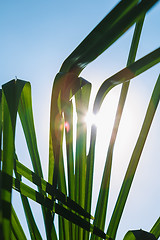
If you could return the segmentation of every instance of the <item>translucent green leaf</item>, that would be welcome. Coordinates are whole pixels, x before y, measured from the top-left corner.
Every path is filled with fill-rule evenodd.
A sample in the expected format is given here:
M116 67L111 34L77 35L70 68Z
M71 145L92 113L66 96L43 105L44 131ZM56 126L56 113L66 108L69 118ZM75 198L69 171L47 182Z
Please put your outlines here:
M156 0L151 1L143 0L139 2L135 0L131 1L121 1L95 28L82 42L70 55L64 62L61 68L61 72L74 72L78 74L83 70L86 65L95 59L120 37L125 32L146 12L158 1Z
M87 134L87 126L85 121L85 117L87 113L88 109L90 95L91 89L91 85L89 82L79 90L75 95L75 99L77 116L77 127L76 142L76 146L75 167L75 201L80 204L84 209L85 205L85 197L86 173L87 162L86 159L86 154ZM83 239L83 233L82 229L77 229L76 232L78 234L75 238L79 240Z
M90 214L85 211L82 207L75 202L69 197L68 197L60 191L57 189L56 189L50 184L36 174L32 171L26 167L18 161L16 161L16 171L30 181L35 184L42 189L42 194L43 192L45 196L46 192L54 198L58 200L62 203L76 212L81 215L87 218L93 218Z
M116 139L117 134L120 121L128 90L129 86L129 82L123 84L117 109L113 128L111 136L105 164L102 180L97 203L96 207L94 224L102 229L104 229L105 222L107 209L109 191L110 181L111 171L113 152L114 146ZM144 15L138 22L135 27L135 29L129 54L127 65L128 65L134 62L136 55L137 50L141 32L144 20ZM95 239L95 235L92 235L91 240Z
M26 141L31 159L34 170L38 176L43 177L43 176L40 159L37 144L35 129L34 124L33 113L32 108L31 91L31 87L29 82L26 82L26 83L21 94L21 96L18 107L18 111L23 129L26 140ZM54 231L51 231L53 224L49 223L49 219L51 218L51 213L48 212L48 216L46 216L46 210L43 206L42 209L45 224L46 232L47 235L49 239L52 239L57 236L54 233Z
M125 236L123 240L156 240L155 236L152 234L142 230L131 230L133 231L129 231Z
M157 240L160 236L160 217L159 217L156 222L152 228L150 232L156 237Z
M22 240L22 239L26 240L24 239L28 240L27 239L25 235L22 227L16 214L12 205L11 216L11 225L12 231L16 237L17 240Z
M157 49L140 59L120 71L103 82L103 83L99 89L94 104L93 112L96 114L99 110L102 103L107 93L115 86L121 83L122 83L126 82L142 73L150 68L160 62L160 48L157 48Z
M11 232L11 226L10 222L11 216L11 203L12 181L13 168L14 160L14 150L15 146L14 143L15 133L16 119L18 107L18 104L22 89L23 89L25 82L18 81L12 80L2 86L2 114L3 118L2 122L3 136L3 163L2 167L1 184L2 189L1 193L2 201L2 224L3 238L7 240L10 238Z
M56 203L52 200L33 189L20 181L19 179L14 179L16 178L12 177L13 184L13 188L17 191L21 193L23 195L42 205L47 208L65 218L73 223L74 223L88 231L92 232L98 236L100 236L106 239L107 238L105 233L98 228L86 221L82 218L68 210L59 204Z
M108 228L107 233L108 234L114 239L118 228L119 222L121 218L124 208L131 186L134 177L140 158L146 139L155 113L159 102L160 96L160 90L159 92L160 86L160 76L159 76L154 89L152 95L147 111L142 127L141 131L140 133L135 147L127 170L121 189L114 209Z

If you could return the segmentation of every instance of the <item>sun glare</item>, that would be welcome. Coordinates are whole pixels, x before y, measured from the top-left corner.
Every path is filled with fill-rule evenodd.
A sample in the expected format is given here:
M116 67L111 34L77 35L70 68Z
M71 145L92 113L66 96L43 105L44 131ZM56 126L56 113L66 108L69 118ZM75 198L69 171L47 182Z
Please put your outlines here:
M84 118L84 122L88 125L86 126L89 127L93 125L96 125L97 127L98 121L98 115L93 114L95 113L89 112L88 112Z

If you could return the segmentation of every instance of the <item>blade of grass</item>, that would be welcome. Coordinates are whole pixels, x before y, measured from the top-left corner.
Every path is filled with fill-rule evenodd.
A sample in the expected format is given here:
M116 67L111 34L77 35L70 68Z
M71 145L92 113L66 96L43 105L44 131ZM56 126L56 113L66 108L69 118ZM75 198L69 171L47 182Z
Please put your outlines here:
M95 100L93 110L94 114L97 114L104 99L107 93L115 86L121 83L122 83L126 82L142 73L155 65L160 62L160 48L157 48L157 49L140 59L120 71L103 82L103 83L99 89Z
M1 178L2 190L1 194L2 200L2 226L3 236L4 240L6 240L10 239L11 233L11 226L10 222L11 216L11 205L12 183L13 166L14 160L14 151L15 145L14 147L15 133L16 119L18 107L18 104L21 92L24 86L24 82L23 82L12 80L2 86L2 111L3 121L2 119L3 128L2 126L3 132L3 158L2 173ZM6 173L8 177L6 179Z
M38 150L36 137L34 123L32 107L31 91L31 87L29 82L26 82L25 86L22 92L21 97L19 104L18 109L19 116L22 124L23 130L25 135L26 141L30 155L34 170L39 176L43 178L43 176L40 159Z
M47 197L38 192L20 181L19 180L12 177L13 184L13 188L17 191L21 193L21 194L46 207L58 214L64 218L78 225L88 231L94 232L97 236L100 236L104 238L108 238L108 236L102 231L98 228L86 221L85 220L74 213L73 213L62 206L56 203Z
M32 107L31 92L31 87L29 82L26 82L22 92L21 97L19 102L18 111L21 122L26 140L26 141L31 159L34 170L39 176L43 178L43 176L40 159L38 150L36 137L34 123ZM52 228L52 223L49 223L49 219L52 219L51 214L49 212L47 216L46 210L43 206L42 208L43 216L44 220L47 237L50 240L55 238L56 236Z
M132 183L141 154L148 134L152 121L158 105L160 97L160 90L159 92L160 86L160 74L157 81L153 92L151 98L147 111L142 127L141 131L140 133L135 147L127 170L121 189L114 209L108 228L107 233L108 234L114 239L115 238L118 227L123 211Z
M137 1L121 1L98 25L82 42L71 54L64 62L62 66L60 71L65 72L74 72L78 74L86 67L86 65L95 59L120 37L125 32L146 12L157 2L157 0L153 1L147 0L142 0L137 5Z
M54 187L56 188L58 181L58 186L61 191L66 194L66 187L64 170L63 157L62 147L63 141L63 137L64 123L63 114L66 105L70 99L81 87L82 86L86 84L86 82L82 80L82 85L76 74L68 74L58 73L54 81L54 83L52 91L51 103L50 124L50 142L49 165L49 182L53 184ZM64 234L67 234L68 232L66 229ZM64 227L63 229L60 229L63 231Z
M97 114L106 95L113 87L121 83L127 82L128 81L139 74L153 66L160 61L160 48L159 48L154 51L130 65L106 80L104 82L99 89L94 102L93 111L94 114ZM93 179L94 161L95 147L96 139L97 127L93 125L91 129L91 135L89 152L87 158L87 162L86 181L88 186L86 187L86 191L88 195L87 199L86 200L86 211L89 212L91 211L91 205L92 189Z
M141 230L136 230L128 231L123 240L139 240L137 239L144 240L148 239L151 240L156 240L155 236L152 234L147 232L140 229Z
M91 212L91 208L92 192L93 179L94 163L95 146L96 140L96 133L97 129L95 125L92 125L91 130L91 134L90 145L89 152L87 156L86 171L86 178L85 201L85 210L90 213ZM88 239L89 237L89 235L86 231L84 234L84 239Z
M65 136L66 144L67 162L68 181L68 189L69 197L73 200L75 200L75 188L74 183L75 185L74 167L74 162L73 143L73 106L72 101L69 101L66 105L64 112L64 116L65 122L64 124L65 128ZM71 223L69 223L70 239L70 240L74 240L75 236L75 225Z
M130 82L128 82L123 84L117 109L115 120L112 132L110 141L104 170L101 185L98 199L96 207L94 224L102 229L104 229L106 216L108 200L109 190L110 180L112 161L113 151L116 138L120 121L126 98ZM134 62L136 55L137 50L141 32L144 20L144 15L136 24L134 33L131 46L127 63L127 66ZM91 239L93 240L96 238L93 236L91 236Z
M2 190L2 179L1 175L2 165L1 155L2 153L1 149L2 139L2 89L0 89L0 237L1 235L3 239L4 238L3 234L2 221L2 194L1 196L2 192L1 194Z
M85 191L86 171L86 148L87 132L87 128L86 123L84 118L85 118L88 108L89 101L91 89L91 84L89 83L84 86L76 93L75 98L77 117L77 128L76 145L76 149L75 170L75 201L80 204L84 209L85 205ZM82 229L78 228L76 232L76 237L74 237L78 240L82 240L83 238L83 233Z
M32 211L28 200L27 197L26 197L21 194L20 193L22 203L23 205L24 210L27 222L28 228L29 228L30 236L32 240L42 240L42 238L40 234L32 213ZM21 181L22 176L18 173L17 168L17 164L18 160L17 156L15 156L15 160L14 171L16 178L20 183Z
M152 233L156 238L157 240L160 236L160 217L159 217L156 222L153 226L151 230L150 229L150 233Z
M64 110L66 105L74 94L81 88L81 84L79 79L77 75L75 74L69 73L65 74L61 72L56 75L53 86L52 91L51 103L50 118L50 135L49 164L49 176L48 174L49 183L53 184L56 188L57 185L58 177L59 153L60 149L59 148L59 138L61 135L61 131L59 130L64 128L60 127L61 124L62 114ZM82 85L84 85L87 83L83 80Z
M22 227L17 216L13 207L12 205L11 216L11 228L13 232L16 237L17 240L23 240L21 239L26 240L27 240L27 239L25 235Z
M77 62L76 64L76 61L81 57L84 55L88 55L88 61L89 62L93 61L102 51L102 47L100 43L98 42L102 39L107 39L106 35L110 29L112 29L115 25L121 18L125 16L125 15L130 9L136 5L138 1L122 1L101 21L91 32L80 44L70 55L64 62L61 68L62 73L63 72L67 72L74 68L79 67ZM94 56L90 56L91 54L89 56L87 53L89 50L94 53ZM95 48L99 50L99 54L96 56L95 52Z
M42 193L47 193L68 207L72 210L85 217L93 219L93 217L88 213L79 205L69 197L68 197L60 191L59 190L54 188L53 185L50 184L36 174L32 171L26 167L18 161L16 161L16 172L23 176L28 180L40 187L42 188Z
M63 141L64 125L64 118L61 122L62 126L61 124L63 130L61 130L61 139L59 145L60 143L59 150L60 148L59 155L59 164L58 169L59 167L58 180L58 189L63 193L66 195L67 195L66 181L65 176L64 164L63 153ZM59 234L62 230L63 231L63 235L64 239L69 240L69 222L64 219L60 216L57 216L60 218L60 222L61 222L59 226ZM63 206L63 204L59 203L60 204ZM61 236L60 234L59 236Z

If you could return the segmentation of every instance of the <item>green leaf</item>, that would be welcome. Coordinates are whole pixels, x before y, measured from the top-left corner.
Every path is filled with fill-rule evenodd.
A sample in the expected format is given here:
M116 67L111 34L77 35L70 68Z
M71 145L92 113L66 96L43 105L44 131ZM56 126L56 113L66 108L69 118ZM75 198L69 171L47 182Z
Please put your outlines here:
M98 236L105 238L105 239L108 238L108 235L107 235L102 231L98 228L86 221L85 220L74 213L73 213L59 204L56 203L52 200L33 189L20 181L19 179L12 177L13 184L13 188L17 191L21 193L23 195L42 205L51 210L75 224L76 224L81 227L88 231L92 232Z
M21 96L18 107L18 111L21 122L26 140L26 141L31 159L34 170L38 176L43 177L43 176L40 159L37 144L35 129L34 124L33 113L32 108L31 91L31 87L29 82L26 82L26 83L21 94ZM46 232L46 233L49 239L53 239L56 236L49 222L49 219L51 219L51 213L46 213L46 210L43 206L42 209L45 224ZM55 227L52 224L53 228Z
M42 192L45 196L46 192L54 198L58 200L65 205L74 211L83 216L87 218L94 218L88 213L79 205L69 197L68 197L60 191L59 190L54 188L53 185L50 184L36 174L32 171L26 167L18 161L16 161L16 172L23 176L30 181L36 185L41 188Z
M120 71L103 82L103 83L99 89L96 98L94 102L93 112L96 114L97 114L104 99L107 93L115 86L121 83L122 83L126 82L142 73L150 68L160 62L160 48L157 48L157 49L140 59Z
M78 74L86 67L86 65L95 59L120 37L123 34L146 12L158 1L156 0L151 1L149 0L142 0L137 4L138 1L121 1L98 25L82 42L70 55L64 62L61 68L60 72L74 72Z
M31 92L31 87L29 82L26 82L25 86L22 92L18 108L18 111L19 115L22 125L26 140L26 141L30 155L32 162L34 170L40 177L43 177L43 173L42 172L40 159L38 150L36 137L34 124L32 107Z
M69 197L73 200L75 200L75 185L74 166L74 162L73 143L73 105L72 100L66 104L64 112L64 124L65 132L66 146L67 164L68 182L68 191ZM69 223L70 240L74 240L75 238L75 225L71 223Z
M154 225L151 230L150 233L152 233L156 238L157 240L160 236L160 217L159 217Z
M22 239L26 240L24 239L28 240L27 239L25 235L22 227L16 214L12 205L11 216L11 225L12 231L16 237L17 240L22 240Z
M23 89L25 82L12 80L2 86L2 114L3 118L2 122L3 136L3 163L2 167L1 184L2 189L1 194L2 200L1 205L2 203L2 224L3 238L7 240L10 239L11 233L11 226L10 222L11 216L11 204L12 182L13 167L14 159L15 137L16 115L17 117L18 104L22 89Z
M128 232L125 236L123 240L156 240L155 236L152 234L147 232L140 229L141 230L133 230Z
M50 133L49 160L49 181L53 186L55 188L57 187L57 183L58 183L58 187L66 196L66 183L64 170L63 155L63 141L64 121L63 114L65 111L67 105L72 96L84 85L86 84L86 81L82 79L78 78L76 74L69 73L67 74L62 73L58 73L54 81L54 83L52 91L51 106L50 123ZM62 234L68 234L69 228L69 227L68 223L61 221L63 224L63 229L60 229L62 232L65 226L65 232ZM68 239L69 237L70 236L66 237Z
M3 235L2 220L2 177L1 173L2 163L1 156L2 152L1 151L1 146L0 148L0 237L1 235L3 239L4 238ZM0 89L0 147L2 143L2 89Z
M160 90L159 92L160 86L160 76L159 76L152 94L150 102L147 111L138 139L131 158L125 177L118 197L112 216L108 227L107 234L111 236L112 238L116 238L115 237L118 227L127 199L131 186L134 177L140 158L146 139L153 119L155 113L159 102L160 96Z
M85 117L88 110L89 101L91 89L91 85L89 82L81 88L75 95L75 99L77 116L77 128L76 143L76 147L75 168L75 201L80 204L84 209L85 206L85 193L86 173L86 164L87 164L86 160L86 156L87 126L85 121ZM79 240L83 239L83 233L82 229L77 229L77 231L76 231L78 235L75 239Z
M25 196L21 194L21 198L25 214L29 230L31 239L34 240L42 240L42 238L37 227L36 223L34 219L30 205L28 200ZM16 155L15 158L15 162L16 162L14 167L16 179L21 182L22 177L19 172L18 174L17 167L18 159Z
M113 128L111 136L107 154L106 161L103 174L99 195L96 207L94 224L102 229L104 229L106 216L108 201L109 190L110 182L111 171L112 161L114 146L116 139L117 134L119 125L123 110L129 86L129 82L123 84L117 109ZM130 50L128 59L127 64L128 65L134 62L136 55L137 50L141 32L144 20L144 15L137 23L135 27L134 33ZM95 238L94 234L91 238L92 240L96 239Z

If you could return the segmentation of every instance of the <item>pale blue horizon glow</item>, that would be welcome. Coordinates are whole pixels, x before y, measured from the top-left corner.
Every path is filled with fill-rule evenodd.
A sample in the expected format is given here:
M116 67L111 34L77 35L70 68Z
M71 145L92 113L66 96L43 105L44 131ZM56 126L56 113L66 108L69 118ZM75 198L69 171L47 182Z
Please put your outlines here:
M7 0L0 2L0 30L1 34L0 43L1 54L0 65L0 83L1 85L16 77L31 82L35 124L44 177L47 181L48 169L48 151L50 102L53 80L65 59L87 35L105 16L119 1L115 0L99 1L84 0L76 2L71 0L69 1L44 1L40 0L30 1ZM121 240L128 230L142 228L148 232L160 215L160 210L158 209L160 197L160 181L158 181L160 173L160 158L159 143L160 129L159 125L160 119L160 107L158 107L142 156L125 209L117 235L117 240ZM111 188L107 217L106 229L131 155L137 139L152 92L160 71L160 63L148 71L132 80L124 112L116 143L112 169ZM94 97L102 82L110 76L126 66L130 46L134 29L134 26L99 57L82 71L81 76L92 83L93 87L92 98ZM120 91L120 85L109 93L102 106L102 112L100 125L98 129L98 135L96 152L95 171L95 177L93 193L93 205L92 214L94 214L95 207L104 166L106 153L118 100ZM147 14L145 21L136 59L140 58L159 47L160 39L160 29L159 25L160 19L160 2ZM30 168L32 168L21 128L18 123L16 136L17 150L20 161ZM28 239L30 239L29 233L21 206L21 202L17 193L14 193L14 204L26 233ZM37 223L44 240L46 239L45 232L38 205L32 202Z

